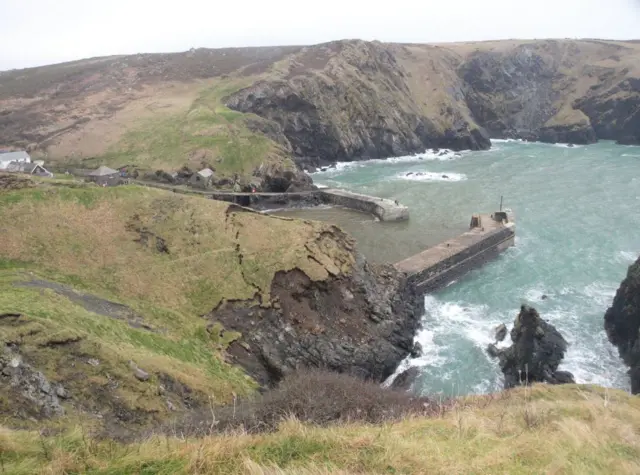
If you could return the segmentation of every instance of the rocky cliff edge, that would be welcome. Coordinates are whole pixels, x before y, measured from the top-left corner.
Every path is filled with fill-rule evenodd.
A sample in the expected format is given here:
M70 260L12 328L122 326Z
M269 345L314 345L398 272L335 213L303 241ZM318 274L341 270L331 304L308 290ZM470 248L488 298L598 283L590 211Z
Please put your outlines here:
M634 264L629 267L627 275L618 289L612 305L605 314L605 328L610 342L618 348L621 357L629 369L632 393L640 394L640 258Z

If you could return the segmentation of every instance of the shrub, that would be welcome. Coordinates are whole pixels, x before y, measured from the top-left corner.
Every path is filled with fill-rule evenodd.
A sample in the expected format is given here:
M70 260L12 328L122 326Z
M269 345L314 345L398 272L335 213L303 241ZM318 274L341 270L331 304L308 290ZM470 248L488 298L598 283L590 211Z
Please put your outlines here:
M378 383L364 381L349 375L316 370L304 370L292 374L286 378L275 388L250 400L242 401L232 405L211 408L208 413L202 411L171 425L168 429L173 434L187 436L239 429L250 432L273 431L281 421L289 417L294 417L300 421L321 425L338 422L357 421L369 423L377 423L398 420L413 414L429 415L439 413L440 407L426 398L413 396L409 393L383 388Z

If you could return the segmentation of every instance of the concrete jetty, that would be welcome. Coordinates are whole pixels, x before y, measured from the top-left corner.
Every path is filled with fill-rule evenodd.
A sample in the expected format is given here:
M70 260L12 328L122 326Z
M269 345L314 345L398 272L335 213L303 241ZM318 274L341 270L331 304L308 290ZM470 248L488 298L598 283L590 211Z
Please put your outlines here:
M491 214L474 215L471 220L470 229L458 237L443 242L420 253L395 264L395 268L406 275L419 292L426 293L432 292L446 285L470 270L483 264L515 244L515 225L513 213L509 212L498 212Z
M152 182L136 180L130 182L144 186L157 188L183 194L188 194L206 197L212 199L240 204L248 207L260 200L265 203L286 205L291 203L304 202L311 204L327 204L346 208L370 214L376 217L381 221L392 221L407 220L409 216L409 208L396 201L337 189L327 188L297 192L240 192L209 190L201 190Z
M360 211L376 216L381 221L397 221L409 219L409 208L393 200L370 196L337 189L321 189L316 191L324 203L330 204Z

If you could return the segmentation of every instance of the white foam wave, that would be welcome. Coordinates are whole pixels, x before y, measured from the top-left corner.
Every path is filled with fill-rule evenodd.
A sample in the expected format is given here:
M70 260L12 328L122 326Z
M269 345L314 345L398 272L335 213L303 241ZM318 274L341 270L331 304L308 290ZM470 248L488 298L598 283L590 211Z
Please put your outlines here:
M583 145L569 144L561 143L557 143L555 144L548 144L550 145L561 148L580 148L584 147Z
M521 139L491 139L491 143L523 143L525 142Z
M516 143L522 145L544 145L557 147L564 148L578 148L585 147L582 145L571 144L565 143L557 143L553 144L544 142L532 141L528 141L521 139L491 139L492 144L509 143Z
M604 331L599 331L585 336L580 329L584 324L583 316L571 311L558 309L545 313L544 318L554 325L569 343L568 349L560 369L570 371L574 376L578 384L596 384L607 387L627 387L629 383L624 366L620 361L613 346L608 342ZM588 285L584 293L595 296L610 292L596 285L592 287ZM583 335L577 339L576 335Z
M615 259L619 262L627 264L627 263L630 264L636 261L638 258L639 253L637 252L625 251L621 251L616 254Z
M442 182L458 182L467 180L467 176L463 174L444 172L437 173L433 172L406 172L396 175L397 178L405 180L433 182L437 181Z
M483 305L466 305L462 303L441 301L432 295L426 295L425 300L425 312L428 317L424 324L424 328L417 334L415 340L422 346L423 354L417 358L408 358L402 362L394 375L390 377L386 384L390 384L397 375L411 367L434 369L438 370L451 361L448 359L456 356L450 353L450 337L461 337L476 346L486 358L488 364L495 368L495 378L482 381L473 390L477 392L485 392L494 387L500 376L497 366L485 351L487 346L494 341L494 330L501 323L508 320L505 315L496 314L488 315L488 308ZM447 374L439 374L439 380L447 380ZM508 346L506 342L497 345L501 347ZM436 341L436 337L443 337L440 343Z
M334 166L324 167L311 174L312 175L318 174L337 173L348 169L364 167L378 164L393 163L418 163L424 161L435 161L433 160L444 161L453 160L461 157L468 151L457 152L447 149L433 150L435 149L427 149L422 153L411 155L395 157L391 157L383 159L376 159L356 161L340 162L336 162Z
M601 308L606 308L611 304L616 293L617 287L615 284L596 281L584 287L582 294Z

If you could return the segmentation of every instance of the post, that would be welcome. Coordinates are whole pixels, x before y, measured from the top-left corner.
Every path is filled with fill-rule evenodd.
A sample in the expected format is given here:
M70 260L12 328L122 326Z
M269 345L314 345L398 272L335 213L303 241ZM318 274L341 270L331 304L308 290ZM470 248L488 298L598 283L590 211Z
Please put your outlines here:
M502 211L503 203L503 197L501 194L500 208L500 212Z

